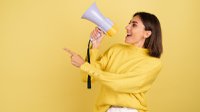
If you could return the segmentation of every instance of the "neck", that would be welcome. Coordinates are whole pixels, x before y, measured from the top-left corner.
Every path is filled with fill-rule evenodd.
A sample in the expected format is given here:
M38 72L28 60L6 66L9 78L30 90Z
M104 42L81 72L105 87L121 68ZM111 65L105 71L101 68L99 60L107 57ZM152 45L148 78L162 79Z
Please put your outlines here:
M141 48L143 48L145 40L146 39L142 40L136 43L133 43L134 46Z

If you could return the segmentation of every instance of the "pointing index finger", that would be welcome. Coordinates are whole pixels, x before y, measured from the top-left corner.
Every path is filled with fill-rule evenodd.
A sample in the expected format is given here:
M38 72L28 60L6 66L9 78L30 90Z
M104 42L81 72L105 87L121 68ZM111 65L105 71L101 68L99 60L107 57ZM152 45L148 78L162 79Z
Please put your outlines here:
M66 48L63 49L71 55L72 55L76 54L70 50Z

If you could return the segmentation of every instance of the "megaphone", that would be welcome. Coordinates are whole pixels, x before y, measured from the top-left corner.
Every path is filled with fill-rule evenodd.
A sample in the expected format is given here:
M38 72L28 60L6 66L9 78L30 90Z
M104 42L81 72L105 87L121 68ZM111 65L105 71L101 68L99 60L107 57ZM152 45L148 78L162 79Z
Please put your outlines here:
M93 3L86 11L82 16L81 18L84 19L86 19L92 22L98 26L98 28L99 28L106 34L111 37L118 31L116 29L113 22L108 18L106 18L101 14L96 5L96 3Z
M115 27L114 26L113 22L108 18L106 18L101 14L96 5L96 3L93 3L86 11L82 16L81 18L84 19L86 19L92 22L97 25L99 29L100 29L106 34L111 37L112 36L117 32ZM88 43L87 54L87 60L89 64L90 62L90 42L92 42L92 41L91 37ZM91 87L91 78L89 74L88 73L87 88L90 89Z

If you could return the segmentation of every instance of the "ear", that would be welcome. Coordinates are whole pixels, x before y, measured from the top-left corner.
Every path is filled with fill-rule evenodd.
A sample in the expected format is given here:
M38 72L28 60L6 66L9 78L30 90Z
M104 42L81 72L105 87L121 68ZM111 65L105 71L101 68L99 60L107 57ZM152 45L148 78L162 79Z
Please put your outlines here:
M145 31L144 39L145 38L149 38L151 35L153 33L149 30Z

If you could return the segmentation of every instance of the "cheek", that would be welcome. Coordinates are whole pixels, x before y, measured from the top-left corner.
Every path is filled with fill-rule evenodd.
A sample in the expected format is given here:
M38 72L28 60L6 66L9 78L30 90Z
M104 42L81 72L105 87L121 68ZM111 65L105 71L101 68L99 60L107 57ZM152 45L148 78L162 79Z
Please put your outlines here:
M133 34L132 36L136 39L138 39L136 40L140 39L144 37L143 31L139 30L136 30Z
M133 43L136 42L140 41L142 38L141 34L139 33L135 33L137 34L133 34L129 39L128 37L128 41Z

